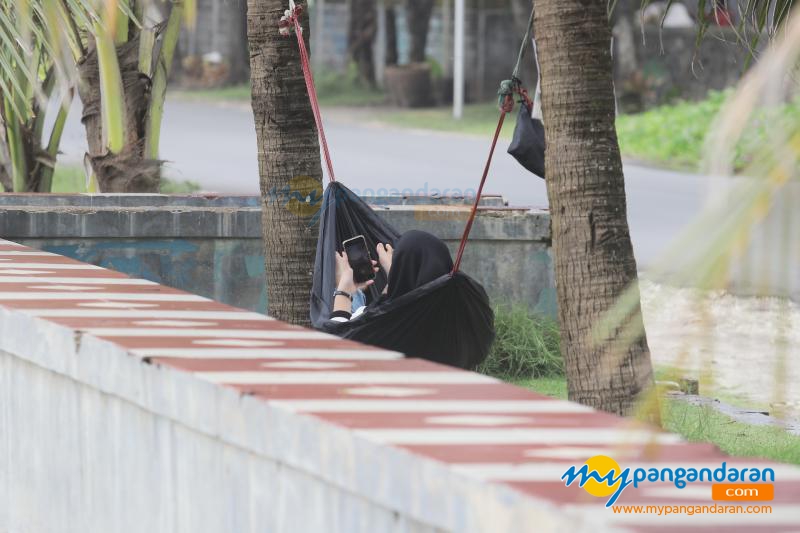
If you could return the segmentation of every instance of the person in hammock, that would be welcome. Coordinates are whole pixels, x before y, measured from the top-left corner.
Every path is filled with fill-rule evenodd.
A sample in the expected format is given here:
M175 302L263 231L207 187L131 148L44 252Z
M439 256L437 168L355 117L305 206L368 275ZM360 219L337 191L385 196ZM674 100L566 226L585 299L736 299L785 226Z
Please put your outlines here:
M389 244L378 243L377 248L378 261L372 260L377 273L379 263L389 282L378 302L383 303L399 297L446 274L452 270L453 262L447 245L440 239L429 233L417 230L411 230L402 235L394 248ZM335 322L348 321L361 315L366 308L363 290L374 282L374 279L358 285L353 279L353 271L344 252L338 252L336 256L336 268L337 290L330 319Z

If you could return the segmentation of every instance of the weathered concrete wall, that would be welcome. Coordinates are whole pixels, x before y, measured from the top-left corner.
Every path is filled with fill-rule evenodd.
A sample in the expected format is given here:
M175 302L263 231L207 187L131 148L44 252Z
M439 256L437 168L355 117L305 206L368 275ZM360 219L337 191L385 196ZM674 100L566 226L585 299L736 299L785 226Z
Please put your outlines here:
M29 245L189 291L240 307L262 312L266 311L266 294L259 200L255 197L171 197L159 195L44 195L0 195L0 234ZM481 282L495 301L524 304L541 313L554 314L556 304L547 212L504 208L498 197L488 197L476 220L464 258L463 270ZM416 198L378 198L373 200L380 215L400 231L416 228L430 231L446 241L454 253L461 237L467 212L464 199L437 200L440 205L412 205L423 200Z

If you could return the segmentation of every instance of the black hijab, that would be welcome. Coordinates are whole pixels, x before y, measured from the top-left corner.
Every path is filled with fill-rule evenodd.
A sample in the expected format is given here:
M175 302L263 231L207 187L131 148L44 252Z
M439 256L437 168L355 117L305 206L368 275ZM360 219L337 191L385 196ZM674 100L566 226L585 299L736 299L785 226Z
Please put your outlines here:
M404 233L397 242L394 249L388 282L388 299L395 299L450 272L454 266L449 250L444 242L430 233L417 230L412 230Z

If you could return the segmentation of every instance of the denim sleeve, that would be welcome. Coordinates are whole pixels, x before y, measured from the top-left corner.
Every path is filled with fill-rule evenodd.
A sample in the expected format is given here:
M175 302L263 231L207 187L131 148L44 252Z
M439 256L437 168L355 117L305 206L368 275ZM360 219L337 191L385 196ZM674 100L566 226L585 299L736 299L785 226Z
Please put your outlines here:
M365 295L361 290L357 290L353 296L351 308L351 312L353 313L361 307L366 306L366 299Z

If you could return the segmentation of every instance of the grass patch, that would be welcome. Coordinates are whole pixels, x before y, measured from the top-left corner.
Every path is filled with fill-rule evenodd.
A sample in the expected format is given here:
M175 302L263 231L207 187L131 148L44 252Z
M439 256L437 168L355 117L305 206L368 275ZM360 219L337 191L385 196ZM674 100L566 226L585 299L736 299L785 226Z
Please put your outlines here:
M764 458L786 463L800 464L800 437L791 435L779 427L762 425L750 425L737 422L708 406L693 406L681 400L662 400L662 416L665 429L681 435L688 440L695 442L711 442L730 455Z
M86 182L84 170L80 166L72 165L57 165L54 172L51 192L63 194L72 193L81 193L86 192ZM178 181L162 178L160 185L160 192L164 194L184 194L196 192L202 189L198 183L188 180L182 181Z
M53 174L51 193L73 193L86 191L86 180L83 168L79 166L67 165L56 165Z
M357 68L352 64L345 73L322 69L314 75L314 79L320 105L334 107L349 107L369 105L378 105L386 102L386 95L381 90L364 86L358 80ZM177 90L169 92L172 96L184 99L239 102L249 102L251 97L251 88L249 83L239 85L209 89L187 90Z
M549 377L545 378L527 378L511 380L511 384L526 388L537 393L559 399L567 399L567 383L565 377Z
M785 463L800 464L800 437L791 435L779 427L762 425L751 425L738 422L708 406L695 406L676 399L661 399L662 420L664 429L680 435L691 442L709 442L717 446L725 453L737 456L769 459ZM543 378L511 380L516 385L521 386L538 393L560 399L567 399L567 387L566 378L561 377Z
M395 126L411 128L479 135L489 137L494 134L499 116L499 112L496 100L488 102L469 104L465 106L463 115L460 120L453 118L451 107L403 110L393 110L386 112L379 112L375 114L376 118L382 122ZM507 117L501 135L501 137L511 139L516 118Z
M558 324L548 317L531 314L526 307L520 306L507 307L499 305L495 310L495 322L496 338L488 357L478 368L479 372L508 380L515 380L558 376L563 375L563 362L560 354Z
M250 102L251 92L249 83L208 89L177 89L168 91L170 96L188 100L207 100L225 102L225 101L234 102Z

